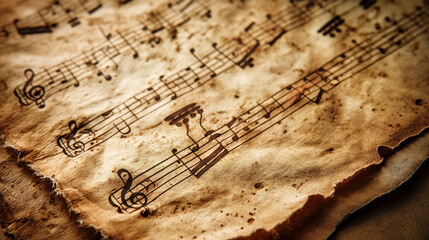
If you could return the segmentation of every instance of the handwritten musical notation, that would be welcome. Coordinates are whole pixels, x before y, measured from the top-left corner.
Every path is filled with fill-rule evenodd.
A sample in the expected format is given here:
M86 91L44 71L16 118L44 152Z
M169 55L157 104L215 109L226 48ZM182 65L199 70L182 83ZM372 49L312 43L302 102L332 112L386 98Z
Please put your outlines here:
M352 12L357 10L359 8L353 7L350 8L352 9L347 9L342 11L342 13L335 15L327 22L319 28L317 32L323 35L324 36L329 36L332 38L336 37L336 35L340 34L342 31L341 26L345 26L345 27L350 29L350 27L345 24L346 22L344 18L348 15L351 15ZM368 9L376 3L376 1L374 0L364 0L359 3L359 5L363 7L364 11Z
M193 176L197 179L232 151L239 148L251 140L267 131L272 127L310 103L319 103L322 96L342 82L352 77L412 42L420 35L427 32L429 27L429 10L427 6L422 8L420 7L396 21L359 42L352 41L353 46L348 50L338 55L320 67L300 79L277 91L269 97L258 102L252 107L215 130L209 130L203 126L203 109L195 103L190 104L169 115L164 120L178 127L185 126L187 135L191 140L191 144L180 150L172 148L172 155L135 176L125 169L120 169L117 174L126 173L127 179L122 187L114 189L108 197L109 203L121 213L129 213L144 209L140 214L146 217L149 210L147 206L169 190ZM189 136L190 122L195 122L205 133L199 138Z
M290 10L267 16L266 20L261 25L253 22L246 27L240 35L230 42L222 45L213 42L211 52L200 58L195 49L190 49L190 53L195 57L197 61L177 72L167 77L161 75L156 84L138 93L121 104L78 126L76 132L71 132L58 137L66 140L82 142L85 150L76 152L66 144L58 144L65 154L71 157L75 157L103 143L118 134L126 134L130 132L132 124L147 116L152 112L203 85L232 67L237 66L242 69L254 66L252 54L259 48L273 46L278 39L288 31L301 27L311 20L310 18L303 18L301 13L305 11L315 17L323 13L326 9L336 5L337 1L311 1L312 4L304 3L296 6Z
M56 0L50 5L39 10L34 14L21 19L16 19L11 23L0 27L0 41L10 39L16 37L23 37L27 35L31 35L48 33L52 33L55 29L59 28L62 24L66 24L73 28L80 24L79 18L84 14L92 14L99 10L103 5L102 0L70 0L64 1Z
M108 69L118 70L119 63L116 59L120 56L124 56L130 53L134 59L139 58L138 47L144 44L148 44L153 47L161 42L161 38L156 34L165 29L172 31L178 31L175 29L186 23L193 17L200 17L205 18L210 17L211 10L206 6L211 1L189 0L184 1L179 1L174 4L169 4L164 8L158 11L151 12L148 17L144 18L143 25L124 31L116 31L111 33L107 33L100 29L103 35L105 40L90 50L85 52L80 55L62 62L56 65L45 68L40 72L36 73L31 69L27 69L24 73L27 79L25 82L15 88L14 93L21 105L28 106L34 103L41 108L45 107L45 101L53 95L73 86L77 87L82 85L82 81L92 77L98 77L108 81L112 80L112 76L108 73Z
M342 30L338 27L344 23L344 21L340 16L336 16L333 18L319 29L318 32L319 33L323 34L323 36L328 35L331 37L335 37L335 33L334 32L340 33L341 31Z

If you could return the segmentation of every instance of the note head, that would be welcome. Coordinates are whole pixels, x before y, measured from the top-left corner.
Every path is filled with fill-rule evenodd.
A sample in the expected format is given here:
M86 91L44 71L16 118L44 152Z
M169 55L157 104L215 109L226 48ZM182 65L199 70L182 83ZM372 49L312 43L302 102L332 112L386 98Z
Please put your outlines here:
M195 146L191 149L193 153L194 152L195 152L199 150L199 146Z
M211 10L208 10L204 15L205 17L210 18L211 18Z
M138 53L134 53L133 56L134 59L136 59L140 56L139 55Z
M238 141L239 137L238 139L238 136L234 135L232 138L233 141Z
M206 137L210 135L215 131L212 130L207 131L204 135Z
M211 76L211 78L213 78L217 76L217 74L216 73L212 73Z

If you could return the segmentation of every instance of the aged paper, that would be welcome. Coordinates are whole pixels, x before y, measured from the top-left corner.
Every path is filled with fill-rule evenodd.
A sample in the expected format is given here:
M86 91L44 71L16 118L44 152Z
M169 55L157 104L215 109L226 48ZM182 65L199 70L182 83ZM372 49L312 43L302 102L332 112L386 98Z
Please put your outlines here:
M40 176L50 178L73 210L77 212L84 223L101 230L104 235L116 239L142 238L147 239L226 239L254 235L259 228L268 231L285 222L301 221L296 216L308 209L320 207L324 200L335 195L336 186L368 166L382 162L380 156L409 136L417 134L428 126L428 44L428 6L419 1L392 4L387 1L208 1L139 1L127 2L111 1L98 8L98 1L87 1L73 11L64 11L65 21L52 17L52 10L61 10L57 3L35 23L26 26L24 20L3 27L2 53L0 59L2 73L0 130L6 147L22 152L22 159ZM334 219L341 219L342 211ZM424 149L415 149L424 155Z

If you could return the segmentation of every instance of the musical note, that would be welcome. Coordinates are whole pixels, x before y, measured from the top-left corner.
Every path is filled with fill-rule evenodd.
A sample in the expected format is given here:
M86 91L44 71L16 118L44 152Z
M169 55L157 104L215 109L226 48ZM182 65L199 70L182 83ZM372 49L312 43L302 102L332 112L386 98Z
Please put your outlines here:
M235 131L231 128L233 124L234 124L237 119L237 118L234 117L231 121L226 124L226 125L233 134L234 136L232 138L233 141L238 141L239 138L236 132L233 132Z
M200 106L195 104L196 103L193 103L186 106L171 114L164 119L165 121L169 122L169 125L175 125L178 127L182 126L182 123L179 122L182 121L185 126L186 130L186 134L191 140L191 141L196 145L190 149L194 152L198 151L200 147L199 146L197 142L191 137L189 133L190 133L189 120L188 116L192 118L196 118L196 113L199 109L200 111Z
M85 12L89 14L92 14L102 7L100 0L73 0L61 2L57 0L50 5L40 9L33 14L23 18L17 18L9 24L0 27L0 36L2 36L6 39L13 37L19 36L23 37L27 35L34 35L39 34L52 33L57 26L64 22L70 24L71 27L75 27L80 24L79 17L80 14Z
M171 13L182 15L189 17L199 16L203 12L207 10L206 6L200 5L193 1L187 8L182 8L188 1L180 1L169 5L167 9L160 8L157 16L158 20L152 17L152 21L158 21L153 25L144 26L149 34L141 34L141 26L133 30L121 31L116 31L114 36L110 33L106 33L100 28L105 40L92 50L84 52L75 59L66 60L56 65L49 67L42 67L43 73L32 74L38 80L31 83L44 88L34 88L32 98L38 98L37 102L39 106L44 106L44 101L49 97L62 91L70 87L72 80L75 86L81 86L83 81L93 75L101 76L108 81L112 80L112 75L106 73L111 65L114 70L119 68L118 56L131 51L133 58L139 58L139 53L137 47L140 43L149 43L153 48L162 41L161 37L154 35L161 31L160 24L166 28L176 27L175 17ZM63 19L72 20L80 10L87 12L92 12L99 8L101 4L99 0L71 0L73 3L64 3L57 1L50 6L39 11L39 15L35 22L33 18L30 22L39 24L33 29L27 29L21 26L21 22L14 24L25 34L36 33L56 27L59 22L68 22ZM181 85L185 84L190 88L194 88L183 75L180 73L178 81L167 81L167 79L161 79L165 86L171 89L173 94L172 98L175 99L177 95L176 89L183 89ZM18 87L15 93L22 105L28 106L34 101L28 99L23 90L25 82ZM205 76L193 67L189 67L189 74L194 73L196 79ZM155 100L159 101L163 92L157 93L159 87L153 87L155 95ZM84 68L91 68L92 71L85 71ZM72 24L74 26L77 20L73 20ZM76 65L72 67L68 63ZM39 96L44 94L44 98ZM3 27L4 30L10 30ZM145 100L150 101L147 97ZM42 21L42 25L38 22Z
M116 131L125 125L123 132L128 132L130 125L143 118L153 111L176 99L209 82L212 78L234 66L238 66L242 68L249 66L253 66L251 55L257 50L259 46L267 45L280 32L279 26L281 19L285 22L293 16L284 16L284 12L280 12L278 16L283 16L282 18L272 15L271 18L276 20L274 21L267 19L264 25L273 26L271 32L267 32L263 26L257 29L255 23L248 31L259 38L252 38L246 33L240 33L240 38L234 38L229 42L225 44L214 44L215 50L210 52L201 58L197 57L197 61L168 77L161 76L155 84L137 93L125 102L114 108L104 112L88 121L85 125L92 129L93 127L97 132L97 141L86 149L92 148L106 141L120 132ZM200 124L205 132L206 141L217 143L221 133L210 130L208 131ZM192 137L193 145L190 147L191 153L197 142L200 149L201 146L196 139ZM300 26L308 21L295 21L293 25ZM122 123L116 124L122 118L127 124ZM202 109L196 109L197 113L201 111L202 114ZM179 124L184 125L181 119ZM195 49L190 51L195 54ZM311 13L315 9L309 9ZM126 106L130 106L128 111ZM187 134L190 135L190 129ZM263 115L267 115L268 111Z
M79 129L77 125L76 121L70 121L68 126L69 126L70 133L62 135L57 138L57 145L61 148L62 148L64 153L69 156L74 157L79 155L85 151L85 147L86 145L82 140L78 140L76 139L81 139L86 137L92 139L93 139L95 135L92 131L93 130L86 129L82 131L79 134L79 138L77 135Z
M171 155L145 170L143 173L156 178L157 187L146 195L155 199L192 176L199 178L212 167L229 153L239 148L256 137L264 133L310 103L319 103L323 94L339 84L329 85L334 80L341 82L352 77L371 66L415 39L419 35L427 32L429 17L426 11L422 13L418 10L397 23L395 27L388 27L368 37L332 59L300 79L277 91L269 97L256 102L251 108L245 110L239 115L217 129L207 131L202 122L203 111L196 103L188 104L164 119L172 125L181 126L180 121L189 123L188 116L192 117L195 112L200 115L200 125L205 132L204 137L196 141L199 147L196 152L192 150L193 143L180 150L174 148ZM371 53L375 56L362 62L355 55ZM379 52L381 46L385 53ZM400 27L403 31L399 31L396 27ZM421 25L417 24L421 20ZM401 44L396 43L401 40Z
M288 31L282 27L272 18L271 14L268 14L266 15L267 19L268 19L273 22L276 26L278 26L279 29L281 29L280 33L278 33L271 41L270 40L268 44L271 46L273 46L278 40L279 39Z
M19 19L15 19L13 22L14 25L17 31L21 36L25 35L34 34L48 33L52 33L52 31L49 23L45 22L44 21L44 25L35 26L27 27L19 27L18 24L20 21Z
M171 98L171 100L173 100L177 99L177 95L175 91L164 81L164 75L161 75L159 78L160 81L170 90L173 95Z
M139 57L139 53L137 51L125 37L118 31L117 32L118 34L122 39L130 48L134 53L133 56L134 60L135 59Z
M154 95L153 99L156 101L160 101L161 99L161 97L158 93L153 87L149 87L147 90L152 92Z
M116 128L118 132L124 135L129 134L131 131L131 129L127 122L121 118L120 120L121 120L119 124L113 123L115 124L113 124L115 128ZM125 125L121 127L118 126L121 125Z
M38 108L43 108L45 107L45 103L43 98L45 94L45 89L42 85L31 86L35 76L34 72L30 69L27 69L23 72L27 79L24 86L22 91L17 87L14 91L15 96L18 97L19 101L22 105L28 105L32 102L34 102L40 107Z
M101 50L104 54L114 65L116 69L120 66L118 64L114 59L115 57L120 55L121 53L117 46L111 41L112 35L111 33L106 34L101 27L99 29L105 38L108 43L107 45L101 48Z
M344 23L344 20L339 16L335 16L334 18L329 21L318 30L318 33L324 34L322 35L325 36L329 34L330 37L335 37L335 33L332 32L335 31L338 33L342 32L340 31L342 30L338 27Z
M359 5L363 7L363 9L366 9L364 10L368 9L378 1L374 0L361 0L359 4Z
M197 178L199 178L207 171L223 158L229 153L229 151L221 145L220 145L208 156L198 163L198 165L192 169L191 173Z
M202 59L200 59L197 55L196 57L195 50L196 49L192 48L191 47L190 52L193 56L194 57L201 63L200 68L207 68L212 74L211 73L210 77L213 78L217 76L217 73L203 62Z
M54 5L56 5L60 8L61 8L63 12L68 16L66 17L70 20L66 21L72 26L70 27L74 27L80 24L80 22L78 18L74 15L73 14L73 10L71 8L63 6L63 4L59 1L58 0L54 2Z
M91 67L93 67L96 71L97 76L103 76L104 79L108 81L109 81L112 79L111 75L105 74L99 69L97 65L100 63L96 57L94 52L91 53L93 54L89 55L93 57L92 58L91 60L86 53L84 53L85 61L85 65Z
M83 7L89 14L92 14L102 7L100 0L79 0L79 2Z

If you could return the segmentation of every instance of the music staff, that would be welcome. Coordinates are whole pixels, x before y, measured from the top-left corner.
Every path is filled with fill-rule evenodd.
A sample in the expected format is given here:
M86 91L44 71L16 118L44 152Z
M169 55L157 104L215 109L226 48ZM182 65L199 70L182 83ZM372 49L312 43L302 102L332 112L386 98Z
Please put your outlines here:
M356 44L304 77L277 91L269 97L258 102L252 107L222 126L214 130L208 130L202 124L202 120L198 121L205 133L201 138L181 150L173 149L173 154L134 177L132 180L141 183L150 181L154 188L144 193L146 202L142 206L147 210L148 205L170 190L191 177L200 178L207 170L211 168L220 160L226 157L228 153L239 148L256 137L264 133L292 114L311 103L317 103L321 100L321 96L342 82L352 77L400 49L414 40L429 29L429 7L419 8L401 19L394 24L388 26ZM202 119L202 109L197 105L193 103L171 114L166 120L177 125L178 122L195 113L200 114ZM116 189L109 195L109 199L113 198L118 199L118 195L127 188L125 186ZM123 204L120 212L131 212L139 210L138 208L128 208ZM364 61L358 59L363 53L372 55ZM200 148L192 149L196 142ZM385 52L378 51L381 46ZM319 72L325 72L324 77Z
M100 9L103 5L101 0L74 0L64 1L56 0L50 5L39 10L34 14L20 19L16 19L10 24L5 25L1 27L2 31L0 33L0 40L6 40L12 37L17 36L23 37L27 35L41 34L48 33L52 33L56 28L65 23L70 25L72 28L78 26L80 23L79 17L86 13L90 15Z
M125 123L130 126L135 122L149 115L154 111L182 96L205 84L229 69L235 66L242 68L253 66L253 59L251 56L259 46L264 46L271 47L270 43L281 31L280 27L288 26L291 30L310 21L308 19L300 20L299 11L294 14L289 15L284 12L273 15L263 23L251 29L247 29L232 41L226 44L214 44L214 50L202 57L196 56L195 50L189 50L196 57L197 61L181 70L167 77L163 76L152 86L130 98L123 103L113 108L83 124L80 129L90 129L95 135L94 139L85 144L89 146L86 151L106 141L116 135L121 133L114 124ZM315 5L311 9L307 9L304 3L301 7L308 11L312 12L316 15L324 11L321 6L327 7L336 2L334 1L324 3L325 5Z
M346 23L344 19L345 17L354 11L355 11L359 8L353 7L352 8L346 9L336 15L335 15L327 22L319 28L317 32L323 35L324 36L329 36L333 38L342 32L341 26L343 26L350 29L350 28ZM376 3L376 0L363 0L359 2L359 5L362 6L364 10L366 10Z
M181 1L174 5L169 5L159 10L158 13L152 13L152 15L158 15L162 14L163 18L157 18L155 25L146 25L142 28L141 26L125 31L117 31L113 33L105 32L100 28L100 30L104 37L104 41L100 43L89 51L85 52L80 55L53 66L44 68L44 71L34 74L32 84L40 86L44 89L44 93L40 100L36 101L24 94L17 95L19 101L22 105L27 106L34 103L40 107L45 105L46 100L53 95L74 85L70 81L62 81L46 73L56 71L64 73L67 72L71 74L73 79L81 85L83 81L94 76L99 76L108 81L112 80L112 75L106 71L118 68L120 64L116 59L123 55L131 53L132 57L135 59L139 58L138 47L145 43L149 43L153 47L153 43L159 44L161 38L157 36L158 32L164 29L177 28L176 23L183 24L181 20L184 16L188 17L200 17L205 18L207 11L207 1L204 5L199 1L189 0L187 1ZM23 92L26 83L24 83L16 87L16 92ZM164 22L168 20L168 25Z
M319 29L318 32L319 34L320 32L323 36L328 35L331 37L335 37L335 33L333 32L341 33L341 29L338 27L344 23L344 21L340 16L336 16L333 18Z

